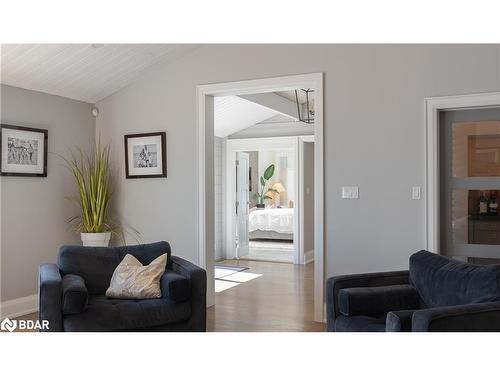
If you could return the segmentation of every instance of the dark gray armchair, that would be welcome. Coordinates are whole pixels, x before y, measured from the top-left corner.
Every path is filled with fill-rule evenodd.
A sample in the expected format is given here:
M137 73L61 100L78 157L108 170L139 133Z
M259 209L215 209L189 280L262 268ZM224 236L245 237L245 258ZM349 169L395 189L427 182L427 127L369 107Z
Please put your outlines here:
M409 271L403 271L350 275L333 277L327 280L327 331L371 331L375 332L390 331L394 332L409 331L500 331L500 265L481 266L460 262L422 250L412 255L409 264Z
M60 250L57 264L42 264L39 268L39 319L49 321L49 331L206 331L206 271L187 261L171 254L170 246L166 241L151 244L108 248L73 246L63 246ZM105 294L114 271L126 254L132 254L143 264L148 264L159 256L168 253L168 263L164 274L161 279L162 298L138 300L114 299L107 298Z

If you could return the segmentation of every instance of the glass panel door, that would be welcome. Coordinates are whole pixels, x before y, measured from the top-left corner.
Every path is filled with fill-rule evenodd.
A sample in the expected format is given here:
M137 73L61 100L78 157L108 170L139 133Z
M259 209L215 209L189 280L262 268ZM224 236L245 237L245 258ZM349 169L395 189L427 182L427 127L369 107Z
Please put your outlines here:
M500 112L500 108L475 109L442 111L440 115L440 233L441 253L450 256L500 258Z

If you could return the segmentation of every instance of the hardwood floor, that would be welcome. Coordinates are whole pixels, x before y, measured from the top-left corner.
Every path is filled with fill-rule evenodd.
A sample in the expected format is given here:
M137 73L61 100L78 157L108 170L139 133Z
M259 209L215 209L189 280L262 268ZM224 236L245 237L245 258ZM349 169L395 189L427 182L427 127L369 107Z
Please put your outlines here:
M303 266L290 264L255 261L231 261L222 262L228 265L233 265L250 268L243 272L263 275L249 281L240 283L233 287L216 294L216 304L207 310L207 331L220 332L278 332L282 331L303 332L316 332L325 330L325 324L314 322L314 302L313 283L314 269L313 262ZM37 313L19 317L19 319L37 319Z
M283 331L325 331L325 324L314 322L314 264L310 263L304 266L290 264L239 260L224 261L224 264L241 266L250 268L244 272L261 274L262 276L228 289L216 294L216 304L207 310L207 331L268 331L272 332Z

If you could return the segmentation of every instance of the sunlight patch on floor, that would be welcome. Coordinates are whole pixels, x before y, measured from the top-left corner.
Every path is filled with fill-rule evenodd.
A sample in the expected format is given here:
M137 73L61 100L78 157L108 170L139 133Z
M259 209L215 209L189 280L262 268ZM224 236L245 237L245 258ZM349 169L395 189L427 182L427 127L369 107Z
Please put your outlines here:
M218 293L239 285L239 283L215 279L215 292Z
M226 281L230 281L240 283L246 282L262 276L262 274L259 274L247 272L238 272L224 277L220 279L222 279Z
M219 293L234 287L262 276L262 274L260 274L242 271L237 271L229 269L225 269L217 267L215 267L215 292Z
M223 278L236 272L238 272L237 271L230 269L225 269L216 267L215 269L215 273L214 274L216 279Z

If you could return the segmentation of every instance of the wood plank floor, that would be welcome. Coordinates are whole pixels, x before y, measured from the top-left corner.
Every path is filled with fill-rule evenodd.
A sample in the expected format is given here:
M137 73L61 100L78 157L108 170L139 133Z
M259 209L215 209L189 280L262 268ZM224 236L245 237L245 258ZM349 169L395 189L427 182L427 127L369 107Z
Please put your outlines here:
M290 264L253 261L224 261L226 265L234 265L250 268L244 272L259 274L263 275L216 294L216 304L207 310L207 331L220 332L281 332L285 331L300 332L316 332L325 330L325 325L313 321L314 311L313 284L314 268L313 263L303 266ZM37 312L18 318L21 319L37 319Z
M262 276L216 294L216 305L207 310L207 330L219 332L224 331L268 331L272 332L283 331L325 331L325 324L314 322L314 263L303 266L290 264L239 260L224 261L225 264L250 268L244 272L262 274Z

